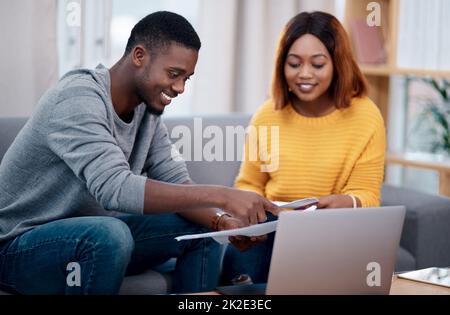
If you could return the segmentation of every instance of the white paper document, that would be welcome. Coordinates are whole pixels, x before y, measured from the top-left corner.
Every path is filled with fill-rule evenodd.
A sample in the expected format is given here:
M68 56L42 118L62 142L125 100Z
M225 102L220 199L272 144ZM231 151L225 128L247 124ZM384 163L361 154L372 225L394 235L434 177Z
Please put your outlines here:
M291 201L293 202L274 201L272 202L276 205L282 208L286 208L299 210L303 210L311 207L317 205L318 201L318 199L314 197L310 197L312 198L307 198Z
M178 241L211 237L220 244L224 244L229 243L228 237L231 236L241 235L244 236L258 236L267 234L276 231L277 221L272 221L270 222L262 223L241 228L214 232L209 232L205 233L195 234L181 236L174 238ZM315 211L317 208L316 204L300 212L306 212Z
M228 237L231 236L241 235L246 236L258 236L267 234L272 232L276 230L277 221L268 222L254 225L246 227L215 232L210 232L206 233L187 235L181 236L174 238L178 241L211 237L220 244L224 244L229 243Z

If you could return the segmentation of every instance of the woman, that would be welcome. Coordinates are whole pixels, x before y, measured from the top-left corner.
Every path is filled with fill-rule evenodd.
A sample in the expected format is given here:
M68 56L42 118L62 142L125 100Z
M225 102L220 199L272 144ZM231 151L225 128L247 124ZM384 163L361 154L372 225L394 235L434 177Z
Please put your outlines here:
M384 173L385 132L383 119L377 107L367 96L367 84L353 57L347 35L342 25L334 16L321 12L305 13L297 15L288 22L279 43L272 86L272 97L260 107L253 117L251 123L257 129L262 126L279 126L279 139L267 138L268 142L279 140L278 168L269 172L261 172L263 161L244 159L235 184L237 188L257 192L270 200L289 201L313 196L319 198L318 209L380 206L380 190ZM273 232L266 241L244 252L240 252L233 246L228 247L224 261L224 277L234 283L241 281L250 281L241 275L248 274L253 282L266 282L270 260L273 241Z

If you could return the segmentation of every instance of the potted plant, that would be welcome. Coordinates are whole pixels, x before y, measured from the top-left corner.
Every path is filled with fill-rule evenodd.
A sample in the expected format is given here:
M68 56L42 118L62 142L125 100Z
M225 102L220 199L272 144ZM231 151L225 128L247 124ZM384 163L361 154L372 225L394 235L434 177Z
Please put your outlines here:
M439 80L434 78L420 78L412 80L419 80L424 82L435 90L438 95L438 99L428 98L422 101L423 109L413 125L409 146L416 150L436 154L443 154L450 158L450 81L446 79Z

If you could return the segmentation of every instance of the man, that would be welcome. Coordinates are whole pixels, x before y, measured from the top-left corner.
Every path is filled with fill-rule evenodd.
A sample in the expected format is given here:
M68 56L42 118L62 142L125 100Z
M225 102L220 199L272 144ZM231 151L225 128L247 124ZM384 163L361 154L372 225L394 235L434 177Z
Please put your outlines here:
M139 272L162 263L172 257L177 257L174 288L178 292L189 292L213 289L216 284L219 271L219 246L209 239L176 243L174 237L184 234L203 232L205 228L224 229L258 223L266 219L265 211L278 212L278 207L256 194L218 186L194 185L190 180L184 163L171 158L171 146L166 129L159 117L172 99L183 92L186 80L193 75L200 47L200 40L189 22L179 15L168 12L156 12L145 17L133 28L123 57L109 70L100 65L94 70L76 70L68 73L42 97L36 110L5 155L0 168L0 284L3 289L25 294L117 294L124 275ZM68 284L65 277L72 266L79 266L80 280ZM234 217L217 213L214 208L220 208ZM182 216L161 213L183 211Z

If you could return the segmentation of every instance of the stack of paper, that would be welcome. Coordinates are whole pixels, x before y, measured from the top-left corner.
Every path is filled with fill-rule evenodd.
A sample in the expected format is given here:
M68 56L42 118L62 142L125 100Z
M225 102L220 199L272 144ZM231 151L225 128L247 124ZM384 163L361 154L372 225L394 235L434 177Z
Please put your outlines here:
M222 231L197 234L187 235L181 236L174 238L178 241L211 237L219 243L224 244L228 243L228 237L231 236L241 235L244 236L259 236L267 234L272 232L276 230L277 221L268 222L254 225L252 225L247 227L235 229L226 230Z
M187 235L181 236L174 238L178 241L211 237L216 241L221 244L229 243L228 237L233 236L259 236L267 234L276 231L277 221L272 221L270 222L262 223L241 228L221 231ZM304 212L315 211L317 207L318 198L306 198L290 202L284 202L278 201L272 202L280 207L285 208L300 210L301 208Z
M273 201L273 203L280 207L285 208L297 210L301 210L309 208L318 204L318 199L313 197L311 198L307 198L296 200L291 202Z
M433 267L409 272L398 274L398 277L416 281L422 282L449 287L450 287L450 268L442 268Z

